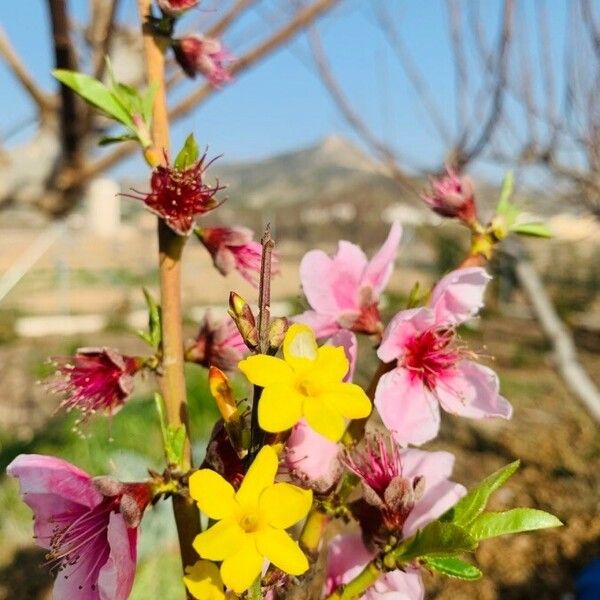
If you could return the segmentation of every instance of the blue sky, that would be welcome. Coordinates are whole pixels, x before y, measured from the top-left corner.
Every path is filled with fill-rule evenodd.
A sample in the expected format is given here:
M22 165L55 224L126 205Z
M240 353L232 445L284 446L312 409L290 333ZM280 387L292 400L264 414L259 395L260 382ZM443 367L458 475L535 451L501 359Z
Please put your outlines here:
M420 165L437 164L443 155L444 144L428 119L374 19L373 5L378 1L397 14L404 42L429 85L435 100L449 125L454 128L455 99L453 62L449 43L447 3L442 0L345 0L338 9L321 21L320 28L329 59L339 80L373 130ZM304 39L298 40L239 77L234 83L215 95L191 116L176 125L173 134L175 146L190 131L194 131L201 143L210 145L211 153L223 154L226 161L249 160L308 145L331 133L353 136L316 76ZM26 0L26 3L0 2L0 21L28 67L45 89L52 89L54 84L49 74L53 58L50 45L45 2L41 0ZM5 68L0 66L0 132L5 135L35 115L29 99L19 88ZM238 55L250 47L271 28L263 13L253 12L240 22L225 40ZM564 1L548 0L547 5L553 52L562 52L566 14ZM482 0L477 4L484 28L495 41L499 25L501 6L500 0ZM532 28L532 0L519 0L517 16L519 27ZM75 19L84 20L87 0L70 0ZM135 19L135 0L121 0L121 14L128 19ZM288 0L270 0L271 10L280 10ZM528 50L534 64L540 57L533 42ZM121 171L138 169L142 164L131 160ZM189 82L178 91L179 96L197 84ZM26 135L26 131L11 139L16 141Z

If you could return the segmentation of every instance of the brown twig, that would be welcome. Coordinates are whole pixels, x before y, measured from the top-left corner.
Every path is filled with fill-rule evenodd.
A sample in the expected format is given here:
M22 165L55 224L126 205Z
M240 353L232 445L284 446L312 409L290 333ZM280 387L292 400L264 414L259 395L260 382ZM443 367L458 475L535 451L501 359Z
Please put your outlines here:
M56 103L54 98L40 89L11 45L9 40L3 28L0 27L0 55L18 80L37 106L42 121L46 119L56 108Z

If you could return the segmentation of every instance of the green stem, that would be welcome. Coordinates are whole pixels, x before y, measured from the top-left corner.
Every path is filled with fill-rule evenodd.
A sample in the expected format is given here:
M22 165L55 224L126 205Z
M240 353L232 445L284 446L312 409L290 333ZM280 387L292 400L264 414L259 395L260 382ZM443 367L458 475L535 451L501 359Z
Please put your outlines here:
M360 597L366 590L373 585L382 574L381 570L377 567L375 563L371 562L352 580L347 584L337 590L325 600L353 600Z
M262 597L261 578L260 574L253 583L248 592L248 600L262 600L263 596Z

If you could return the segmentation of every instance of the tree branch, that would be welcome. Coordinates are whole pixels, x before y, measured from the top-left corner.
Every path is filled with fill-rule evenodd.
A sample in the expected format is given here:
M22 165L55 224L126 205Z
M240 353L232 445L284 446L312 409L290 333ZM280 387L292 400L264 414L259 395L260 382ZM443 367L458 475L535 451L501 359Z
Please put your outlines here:
M9 40L3 28L0 26L0 55L13 73L16 78L27 92L37 107L42 121L48 117L56 109L56 103L54 98L40 89L11 45Z

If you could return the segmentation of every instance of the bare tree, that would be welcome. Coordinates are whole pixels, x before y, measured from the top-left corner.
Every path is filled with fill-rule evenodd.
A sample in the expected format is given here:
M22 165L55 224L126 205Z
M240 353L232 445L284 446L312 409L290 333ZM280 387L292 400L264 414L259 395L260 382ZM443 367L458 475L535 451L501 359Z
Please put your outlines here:
M62 215L74 207L86 182L113 166L135 151L135 144L122 144L117 148L99 154L91 144L98 127L106 127L106 123L81 103L67 87L61 85L59 94L44 92L29 73L23 60L16 54L4 32L0 28L0 56L37 107L39 126L32 138L13 151L0 166L0 206L16 203L35 204L50 215ZM89 73L100 79L104 74L105 56L113 54L119 42L124 47L140 44L139 37L125 24L116 22L118 1L90 0L90 22L83 28L86 47L80 48L75 41L73 20L69 14L67 0L47 0L56 67L70 69L78 68L77 56L89 56ZM282 47L308 26L336 5L340 0L313 0L299 6L292 12L286 11L272 27L259 32L259 39L254 45L242 50L230 67L231 74L240 75ZM202 33L208 36L226 36L247 12L259 5L264 0L226 0L218 4L219 10L202 11ZM179 119L197 108L218 90L208 83L193 89L171 109L171 119ZM171 91L184 79L172 61L168 80ZM35 155L37 168L32 172L31 163ZM129 83L140 83L141 71L138 67L138 80Z

